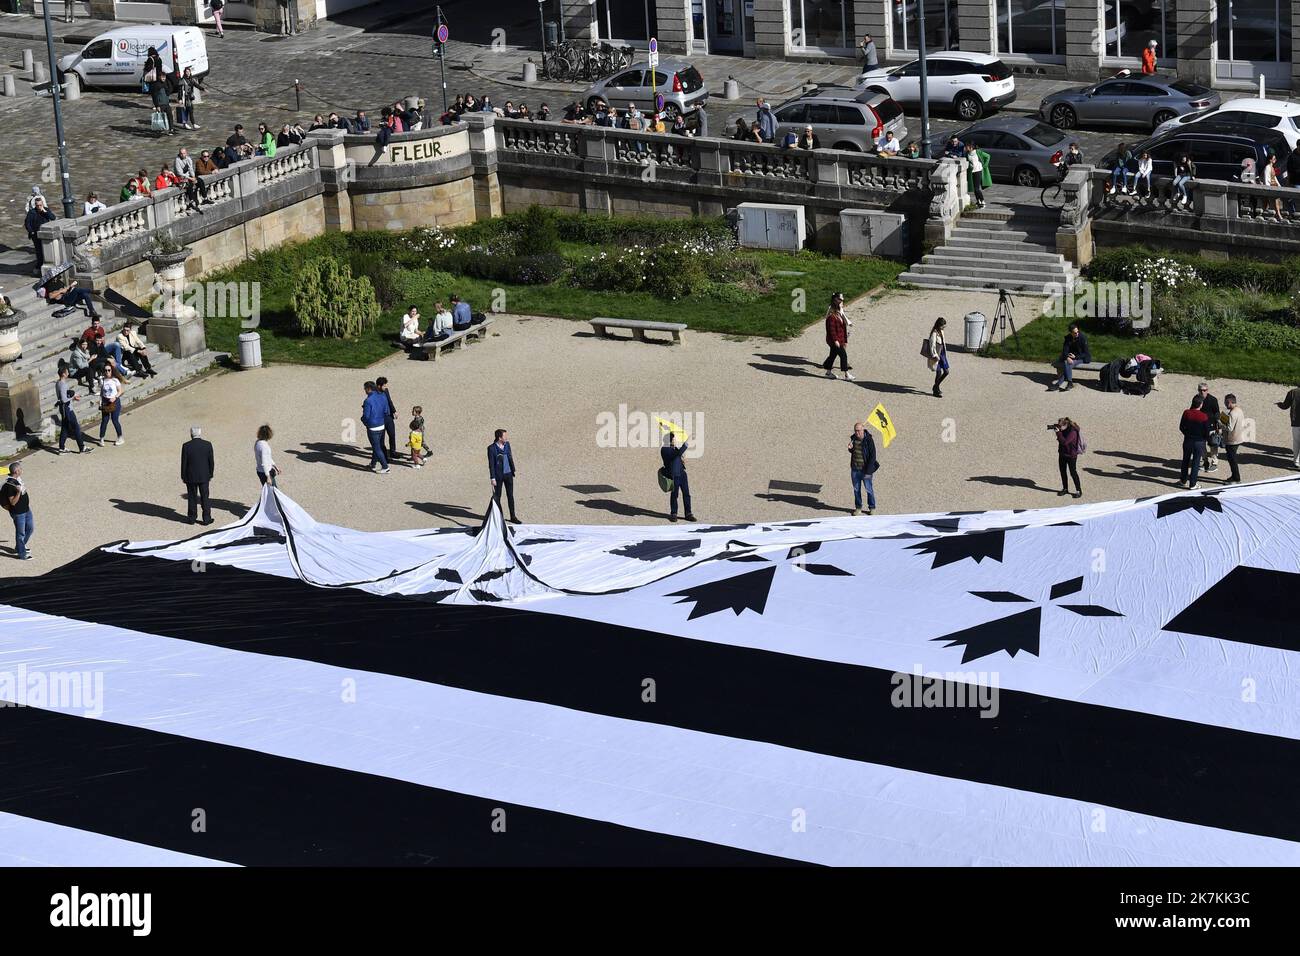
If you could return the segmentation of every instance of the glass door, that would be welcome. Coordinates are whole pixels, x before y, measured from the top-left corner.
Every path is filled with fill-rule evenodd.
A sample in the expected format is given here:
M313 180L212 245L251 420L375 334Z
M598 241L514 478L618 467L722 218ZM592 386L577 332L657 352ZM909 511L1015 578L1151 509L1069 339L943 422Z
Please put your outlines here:
M926 0L926 44L927 52L959 49L958 0ZM919 31L919 0L896 0L893 4L893 42L895 49L914 51L918 49L917 39Z
M1289 86L1291 73L1291 0L1219 0L1216 4L1217 22L1217 58L1216 77L1221 80L1241 80L1255 83L1262 74L1269 85Z
M714 53L740 53L744 48L742 0L705 0L709 16L709 52Z

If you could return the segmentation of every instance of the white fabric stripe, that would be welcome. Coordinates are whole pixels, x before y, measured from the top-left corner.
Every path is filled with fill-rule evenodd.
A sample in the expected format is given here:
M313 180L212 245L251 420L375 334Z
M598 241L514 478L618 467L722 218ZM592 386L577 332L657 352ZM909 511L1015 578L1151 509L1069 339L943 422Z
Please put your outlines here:
M0 866L97 867L181 867L227 866L231 864L12 814L0 811Z
M818 863L869 865L1300 865L1300 844L1177 822L1069 800L845 760L772 745L631 721L297 660L250 654L0 606L0 668L103 672L105 720L588 818ZM356 702L343 702L344 680L356 681ZM806 833L795 829L799 810L806 816Z

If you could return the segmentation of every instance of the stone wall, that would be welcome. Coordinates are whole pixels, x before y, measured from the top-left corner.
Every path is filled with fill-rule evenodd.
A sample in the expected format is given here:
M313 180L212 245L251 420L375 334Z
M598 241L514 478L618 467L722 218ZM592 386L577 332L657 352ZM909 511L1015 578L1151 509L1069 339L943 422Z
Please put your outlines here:
M451 227L475 221L476 211L474 182L471 177L448 183L390 191L358 194L351 196L352 228L358 230L380 230L401 231L423 226Z
M190 243L192 254L185 265L187 279L194 279L243 262L252 254L289 242L302 242L326 232L323 195L317 195L306 200L223 230ZM104 276L104 283L135 302L145 303L153 295L154 270L148 261L143 260Z

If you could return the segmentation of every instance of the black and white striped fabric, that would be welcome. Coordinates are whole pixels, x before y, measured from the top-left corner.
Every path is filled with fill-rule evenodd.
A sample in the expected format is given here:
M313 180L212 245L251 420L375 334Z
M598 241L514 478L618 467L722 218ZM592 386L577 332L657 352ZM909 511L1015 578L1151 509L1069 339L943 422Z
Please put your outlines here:
M274 488L239 522L183 541L124 543L96 550L49 575L0 584L0 670L46 681L70 672L103 675L100 708L51 694L34 701L23 680L0 680L0 698L28 705L0 708L0 863L96 865L456 864L729 865L1300 865L1300 830L1293 803L1300 763L1300 481L1285 479L1217 490L1048 510L656 528L504 525L493 508L479 528L369 533L320 524Z

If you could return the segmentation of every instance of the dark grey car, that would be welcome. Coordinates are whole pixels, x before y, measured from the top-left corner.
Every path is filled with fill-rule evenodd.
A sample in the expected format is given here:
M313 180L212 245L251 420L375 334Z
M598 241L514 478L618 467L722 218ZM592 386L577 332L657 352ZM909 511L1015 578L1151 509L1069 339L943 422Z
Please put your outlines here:
M972 144L988 153L990 160L990 173L993 179L1028 186L1035 186L1058 179L1061 174L1057 166L1069 146L1070 136L1032 117L1000 116L978 122L955 134L936 135L930 138L930 156L942 157L951 135L956 135L963 145Z
M1043 98L1038 114L1043 120L1060 129L1072 129L1082 125L1128 125L1154 129L1167 121L1185 114L1217 107L1221 100L1220 93L1193 82L1169 76L1128 75L1115 77L1096 84L1060 91Z

